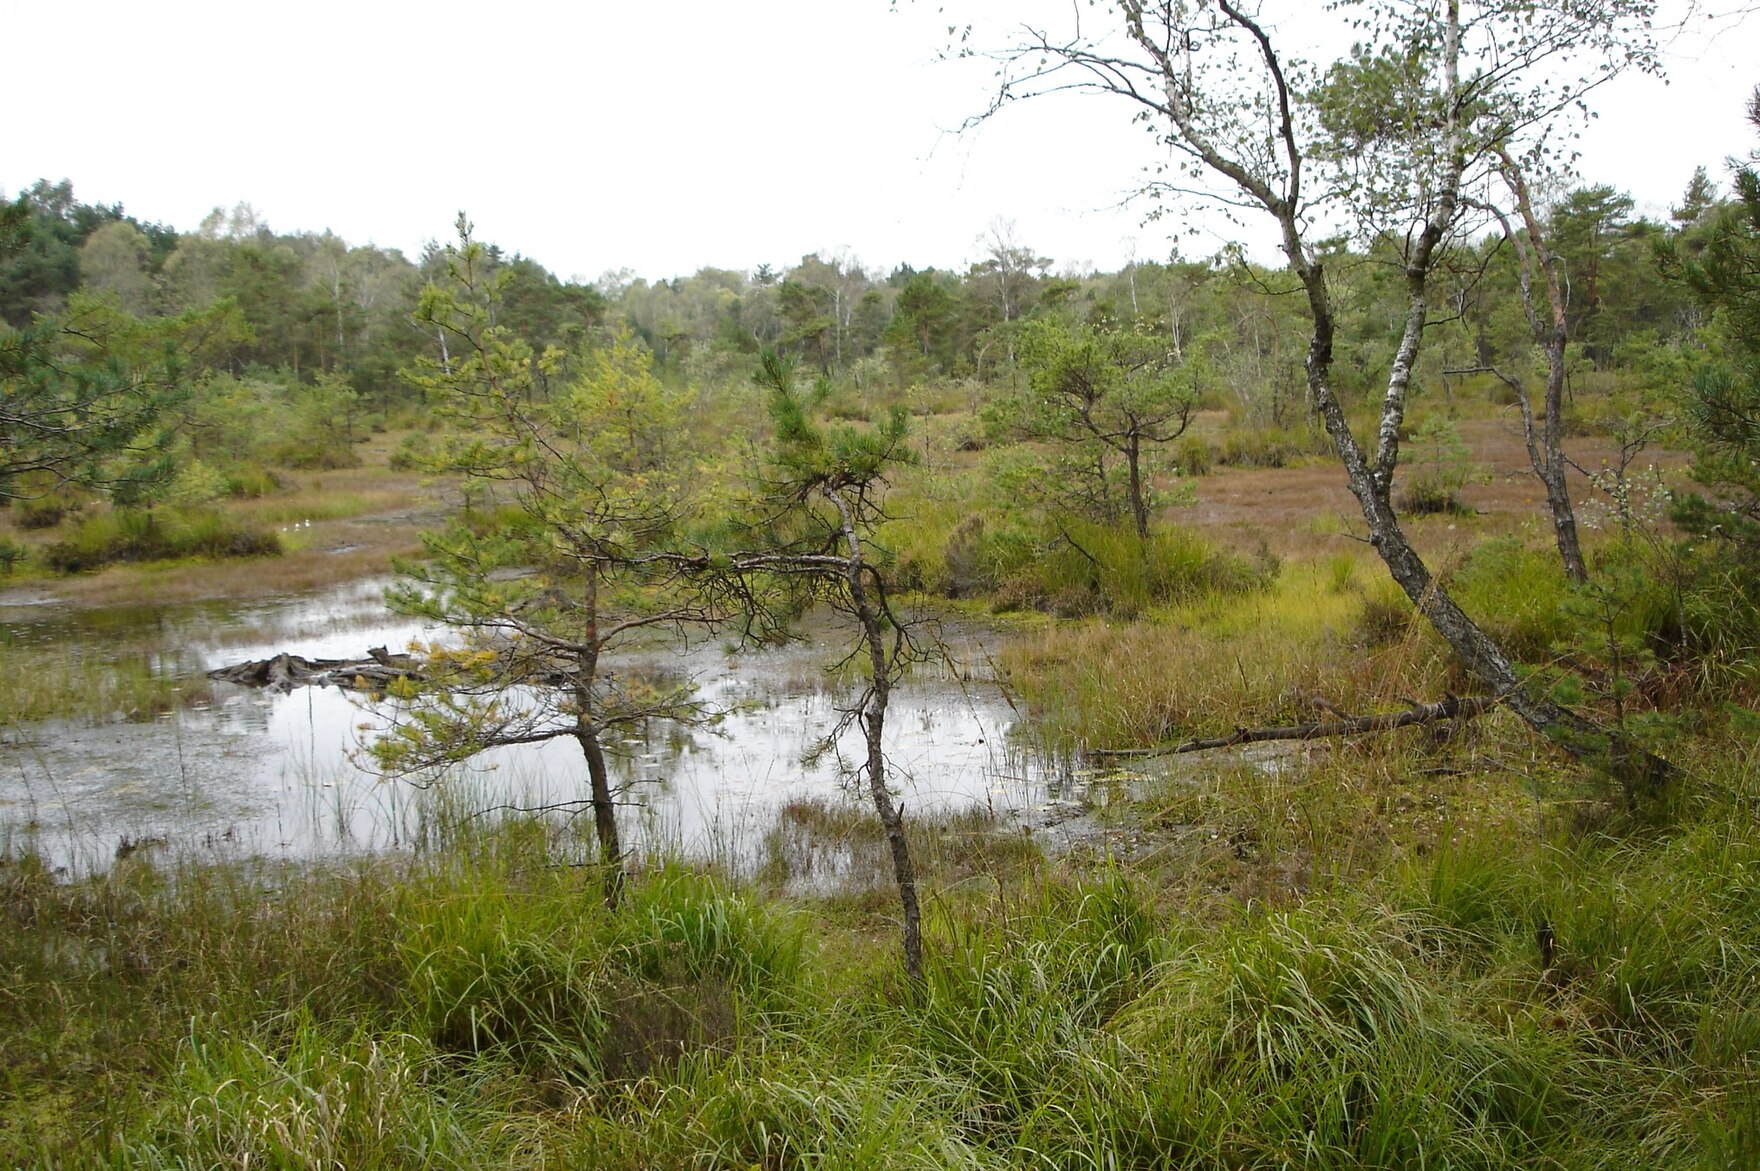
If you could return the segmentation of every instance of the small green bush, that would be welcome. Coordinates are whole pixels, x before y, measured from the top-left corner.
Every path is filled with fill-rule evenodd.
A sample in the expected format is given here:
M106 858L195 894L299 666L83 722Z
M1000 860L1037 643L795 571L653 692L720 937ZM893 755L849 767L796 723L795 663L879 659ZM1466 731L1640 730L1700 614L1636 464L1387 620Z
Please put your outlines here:
M1396 501L1399 512L1408 515L1469 515L1474 511L1458 499L1454 488L1439 480L1421 476L1413 479L1404 486Z
M43 530L57 527L72 510L68 501L57 496L45 496L40 498L19 500L14 504L14 522L18 528L25 530Z
M1262 586L1267 576L1237 555L1221 549L1189 530L1170 526L1154 529L1145 543L1126 525L1109 525L1071 520L1041 534L1028 559L1008 567L1002 574L997 596L999 609L1031 605L1066 617L1098 613L1133 614L1153 605L1194 599L1209 594L1236 594Z
M433 446L431 438L424 433L413 431L405 435L390 455L388 461L388 467L394 471L414 471L426 468L430 459Z
M1480 474L1454 422L1448 418L1436 417L1427 421L1409 436L1407 466L1401 479L1402 491L1396 502L1401 511L1411 515L1466 514L1472 511L1458 499L1461 489Z
M1186 475L1195 477L1207 475L1212 471L1216 461L1216 454L1214 448L1206 439L1193 435L1187 435L1180 442L1175 461L1181 472Z
M257 464L244 464L228 469L224 475L225 494L236 499L258 499L278 493L284 486L283 481L267 468Z
M291 440L270 447L267 454L271 462L281 467L302 470L333 470L360 467L362 460L351 446L332 443L315 445L303 440Z
M190 557L219 558L280 555L282 548L278 535L214 510L120 509L88 518L65 540L49 545L43 552L44 561L53 571L66 574L90 571L111 563L168 560Z
M1283 429L1240 428L1230 432L1214 455L1216 465L1255 468L1282 468L1308 456L1325 454L1328 450L1328 442L1323 434Z
M8 576L16 570L18 566L28 559L29 553L26 547L6 537L0 537L0 576Z

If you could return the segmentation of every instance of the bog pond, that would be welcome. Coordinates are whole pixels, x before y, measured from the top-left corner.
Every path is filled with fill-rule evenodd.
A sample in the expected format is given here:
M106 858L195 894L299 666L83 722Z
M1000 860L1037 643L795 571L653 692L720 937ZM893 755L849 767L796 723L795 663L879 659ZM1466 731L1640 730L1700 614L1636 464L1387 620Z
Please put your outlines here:
M424 784L378 776L362 750L385 725L384 714L359 695L311 686L280 693L208 681L206 670L285 651L311 657L348 657L446 635L386 611L382 582L364 580L315 594L264 601L74 609L50 604L0 606L0 652L96 680L111 671L150 681L162 702L65 718L0 724L0 852L28 849L72 873L91 870L142 846L185 853L303 859L412 848L448 819L583 801L588 789L579 748L570 740L489 752ZM626 839L635 849L718 859L737 869L752 867L783 810L802 801L867 808L848 781L861 736L852 728L834 751L811 759L812 748L835 728L854 691L833 670L848 646L828 616L807 622L801 639L776 648L743 651L707 637L686 648L653 648L629 666L691 677L720 718L710 727L655 720L610 744ZM887 748L895 785L910 812L984 810L1029 832L1066 819L1089 802L1093 778L1078 762L1033 751L1022 713L997 684L992 664L1002 633L950 616L939 623L950 662L918 667L892 695Z

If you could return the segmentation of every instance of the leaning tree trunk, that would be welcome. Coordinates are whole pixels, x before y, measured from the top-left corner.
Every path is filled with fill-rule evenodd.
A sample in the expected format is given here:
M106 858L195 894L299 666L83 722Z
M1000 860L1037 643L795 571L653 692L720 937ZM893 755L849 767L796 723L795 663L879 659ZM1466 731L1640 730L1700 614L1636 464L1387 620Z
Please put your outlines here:
M883 736L891 686L891 662L886 647L885 631L877 601L870 594L865 577L870 571L865 563L850 507L834 490L826 493L841 513L843 534L849 551L846 563L846 586L861 629L863 642L868 652L871 681L868 695L860 716L866 744L867 757L865 766L870 794L888 840L902 911L902 944L906 974L914 984L922 979L922 951L920 921L914 866L904 828L902 807L887 788Z
M624 881L623 858L608 768L597 729L589 719L583 718L577 725L575 735L587 762L596 835L601 865L604 871L604 897L607 908L615 910L620 899Z
M615 909L620 899L624 882L623 857L610 778L596 719L593 690L596 675L599 640L597 617L597 569L590 563L586 568L585 600L590 617L585 645L588 649L577 652L574 666L575 736L587 763L599 856L604 875L604 898L608 908Z
M1467 615L1434 577L1401 528L1390 498L1407 384L1427 320L1428 251L1442 237L1442 229L1434 223L1421 239L1408 272L1408 320L1393 365L1373 462L1359 444L1329 383L1335 327L1322 265L1308 260L1298 245L1288 251L1308 294L1314 329L1307 365L1308 385L1368 526L1371 542L1404 593L1457 654L1470 673L1501 696L1524 721L1573 757L1602 766L1622 784L1629 802L1654 794L1679 771L1617 730L1603 730L1577 714L1529 691L1502 648ZM1293 217L1285 223L1286 244L1296 240Z
M1411 374L1428 320L1427 285L1439 246L1456 225L1469 150L1461 118L1469 102L1460 74L1461 17L1459 0L1444 0L1443 173L1424 190L1430 212L1417 237L1407 234L1408 319L1388 378L1373 463L1357 441L1329 382L1336 329L1322 263L1310 255L1303 236L1302 150L1297 142L1293 92L1267 31L1234 0L1218 0L1217 10L1256 41L1274 86L1275 114L1271 130L1287 165L1278 187L1251 163L1223 152L1197 121L1187 78L1165 45L1149 33L1140 4L1126 4L1130 36L1156 63L1165 95L1163 109L1182 145L1212 170L1234 182L1278 222L1283 252L1306 292L1313 328L1307 364L1308 387L1367 521L1372 541L1396 582L1476 677L1496 691L1526 722L1573 755L1605 765L1626 787L1628 796L1656 788L1679 772L1618 731L1604 732L1579 716L1529 692L1504 653L1439 586L1399 526L1390 498Z

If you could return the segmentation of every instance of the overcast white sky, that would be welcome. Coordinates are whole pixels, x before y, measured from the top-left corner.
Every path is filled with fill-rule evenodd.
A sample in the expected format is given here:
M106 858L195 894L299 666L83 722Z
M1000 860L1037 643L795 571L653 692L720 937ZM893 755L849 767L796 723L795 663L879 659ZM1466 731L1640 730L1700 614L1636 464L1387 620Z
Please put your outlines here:
M448 234L457 209L468 209L482 238L531 256L566 278L626 267L651 279L686 274L706 265L743 269L845 250L871 267L960 265L980 254L975 241L994 217L1013 219L1020 240L1063 265L1121 266L1131 256L1164 257L1177 226L1117 205L1150 160L1148 140L1120 106L1082 97L1021 104L970 135L952 132L986 97L987 69L933 61L949 22L934 0L890 8L885 0L714 0L457 3L452 0L277 3L94 0L72 8L10 0L0 67L16 109L0 146L0 187L10 194L40 177L72 179L78 197L191 230L211 208L248 200L277 231L331 229L350 241L414 250ZM1599 92L1580 167L1586 181L1612 183L1662 215L1701 162L1723 179L1722 159L1755 145L1742 105L1760 77L1760 16L1741 22L1700 21L1670 49L1669 84L1630 76ZM965 11L1009 19L1019 3L970 0ZM1211 252L1216 240L1185 242L1187 256Z

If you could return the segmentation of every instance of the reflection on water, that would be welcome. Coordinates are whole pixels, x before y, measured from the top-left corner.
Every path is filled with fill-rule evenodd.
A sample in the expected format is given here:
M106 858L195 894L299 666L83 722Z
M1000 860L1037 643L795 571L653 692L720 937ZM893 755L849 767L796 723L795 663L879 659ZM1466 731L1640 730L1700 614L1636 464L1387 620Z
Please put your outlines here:
M278 602L53 612L47 606L0 610L0 638L13 645L61 646L71 655L105 654L108 647L151 656L157 670L184 679L186 702L148 723L0 725L0 832L74 870L102 866L121 844L159 841L223 852L306 856L403 847L423 839L440 813L580 802L588 793L584 762L572 740L487 752L428 787L379 778L362 766L362 749L384 722L359 696L310 687L279 695L205 681L202 670L285 650L311 657L342 657L441 633L385 612L380 583L368 582ZM847 732L837 751L805 759L837 722L851 694L825 671L842 655L836 631L822 624L788 647L736 653L712 641L611 664L617 669L676 672L697 678L701 695L725 715L709 727L656 721L608 746L624 803L622 819L629 842L751 866L781 807L804 798L844 798L849 766L861 756L859 732ZM894 692L888 727L888 756L907 812L980 807L1008 816L1083 797L1081 776L1037 758L1010 736L1020 718L986 674L988 631L950 623L944 631L956 667L921 670Z

